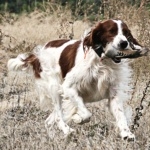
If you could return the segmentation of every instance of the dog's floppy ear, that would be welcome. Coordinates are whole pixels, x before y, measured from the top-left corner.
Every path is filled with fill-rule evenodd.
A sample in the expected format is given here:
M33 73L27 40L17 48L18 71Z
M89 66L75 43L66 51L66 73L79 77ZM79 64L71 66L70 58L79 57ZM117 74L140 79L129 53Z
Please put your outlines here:
M128 40L128 41L133 43L133 44L141 46L141 44L139 44L139 43L133 36L126 23L123 22L122 25L124 37L125 35L126 37Z
M94 49L95 45L101 44L100 35L101 37L101 29L102 31L101 27L101 23L99 22L87 35L84 39L84 45L88 46L92 46Z
M84 39L83 45L89 47L91 46L95 51L98 55L100 58L103 51L101 40L101 38L102 26L100 22L87 34L87 35Z
M91 39L93 44L93 46L102 44L101 41L101 36L103 31L102 27L102 23L99 22L96 26L97 27L93 28L91 35Z

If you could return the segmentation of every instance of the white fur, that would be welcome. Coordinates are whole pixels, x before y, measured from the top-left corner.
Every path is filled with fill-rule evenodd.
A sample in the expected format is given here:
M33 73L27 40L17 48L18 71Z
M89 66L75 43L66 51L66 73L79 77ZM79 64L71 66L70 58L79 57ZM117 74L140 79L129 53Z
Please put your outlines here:
M130 83L131 71L127 60L122 60L122 62L118 64L114 63L111 58L104 57L103 59L100 59L93 49L90 47L85 57L83 49L83 40L78 48L76 57L75 62L75 66L69 71L64 80L61 75L61 70L59 64L59 58L61 53L67 45L73 44L77 41L72 40L68 42L57 48L46 48L44 47L34 53L39 59L41 64L42 70L40 79L36 79L36 84L39 90L40 96L40 102L44 110L49 109L51 102L54 106L54 110L47 119L45 123L48 130L53 127L54 123L57 123L59 128L66 134L68 134L74 130L70 128L66 123L72 120L77 123L83 122L87 120L92 116L91 112L86 108L85 103L89 103L99 101L107 98L109 102L110 109L116 120L117 127L120 129L120 134L122 138L128 137L129 138L134 138L134 135L130 132L124 110L123 105L125 101L130 99L130 94L131 86L128 84ZM115 49L120 41L126 39L123 35L121 30L120 21L116 22L118 25L119 30L118 34L111 43L108 44L105 50L106 52L109 50L114 51L118 48ZM9 70L17 70L21 69L24 63L20 59L24 59L25 55L19 55L17 58L8 60L8 66Z
M21 60L24 59L25 59L25 55L23 54L18 55L16 58L14 58L10 59L7 64L9 72L10 71L14 71L12 70L16 71L22 68L19 67L22 67L24 64L25 63Z

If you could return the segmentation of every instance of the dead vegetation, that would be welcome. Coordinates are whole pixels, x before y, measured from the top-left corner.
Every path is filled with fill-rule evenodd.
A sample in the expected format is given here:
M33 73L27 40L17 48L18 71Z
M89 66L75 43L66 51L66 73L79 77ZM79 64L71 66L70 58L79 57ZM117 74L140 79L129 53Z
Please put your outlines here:
M101 16L96 16L95 21L91 23L86 16L81 20L77 20L73 18L69 10L63 10L59 6L52 14L48 11L42 12L36 11L30 14L24 14L18 17L18 16L6 14L1 20L0 29L0 127L0 150L21 150L19 149L28 150L75 150L122 150L126 149L131 150L150 150L150 120L149 122L150 114L150 87L148 87L142 104L144 108L142 111L142 115L138 121L139 127L134 131L136 136L136 141L132 142L122 141L116 132L114 121L107 107L107 99L98 103L91 104L87 106L93 114L91 122L83 125L77 125L73 123L70 123L72 127L76 129L76 133L64 138L63 134L57 129L55 129L55 139L50 139L44 126L44 122L50 112L42 112L39 107L38 95L35 89L32 78L23 74L10 73L8 76L6 65L8 59L17 55L18 53L31 51L36 45L43 44L50 40L58 38L80 38L84 31L90 27L96 22L101 19ZM128 6L124 3L120 3L116 0L106 9L104 19L107 19L111 17L115 18L119 18L125 21L130 27L133 33L142 44L150 47L150 13L143 8L137 9L133 6ZM143 92L147 86L147 84L150 80L150 68L149 57L143 57L132 62L132 66L134 71L133 76L133 82L134 86L132 98L130 102L133 112L133 121L136 114L135 108L139 107L141 100L143 96Z

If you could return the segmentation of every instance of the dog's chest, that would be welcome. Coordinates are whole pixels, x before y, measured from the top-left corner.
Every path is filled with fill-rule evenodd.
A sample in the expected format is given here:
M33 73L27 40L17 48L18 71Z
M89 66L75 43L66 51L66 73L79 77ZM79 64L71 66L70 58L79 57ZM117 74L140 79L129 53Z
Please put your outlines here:
M110 72L108 70L106 71L102 70L98 69L100 70L94 70L93 73L90 73L88 72L78 81L77 88L79 95L83 98L84 102L95 102L103 99L108 98L109 94L109 90L110 86L111 85L113 81L112 79L114 75Z
M94 102L99 101L103 99L108 98L109 92L109 83L105 82L104 81L100 88L98 88L98 86L96 82L94 83L93 81L92 83L87 86L88 87L82 87L79 92L79 95L83 98L84 102Z

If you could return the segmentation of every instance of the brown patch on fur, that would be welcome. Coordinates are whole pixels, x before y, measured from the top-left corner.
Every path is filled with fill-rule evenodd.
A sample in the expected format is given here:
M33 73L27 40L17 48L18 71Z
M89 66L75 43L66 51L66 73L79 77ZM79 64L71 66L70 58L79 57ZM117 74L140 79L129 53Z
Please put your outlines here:
M64 78L68 72L72 69L75 63L75 59L77 51L78 48L81 42L82 41L78 41L73 44L69 45L65 48L61 54L59 61L59 64L61 68L62 76Z
M27 66L29 63L33 68L34 74L36 78L40 78L40 72L42 71L40 63L38 58L33 54L29 55L25 60L22 60L26 63L23 65Z
M127 39L131 42L133 42L133 44L141 46L138 42L133 36L131 33L131 32L128 27L125 23L122 23L122 28L124 36L126 36Z
M118 32L118 28L116 23L111 20L108 20L104 22L99 22L95 28L93 28L93 29L89 35L90 36L87 36L84 40L83 46L84 45L85 45L89 47L90 46L92 46L92 48L95 48L95 46L100 44L104 47L105 47L107 43L112 41L115 36L116 36Z
M62 39L58 40L50 41L50 42L46 44L45 48L52 47L59 47L63 45L65 43L69 41L68 39Z

